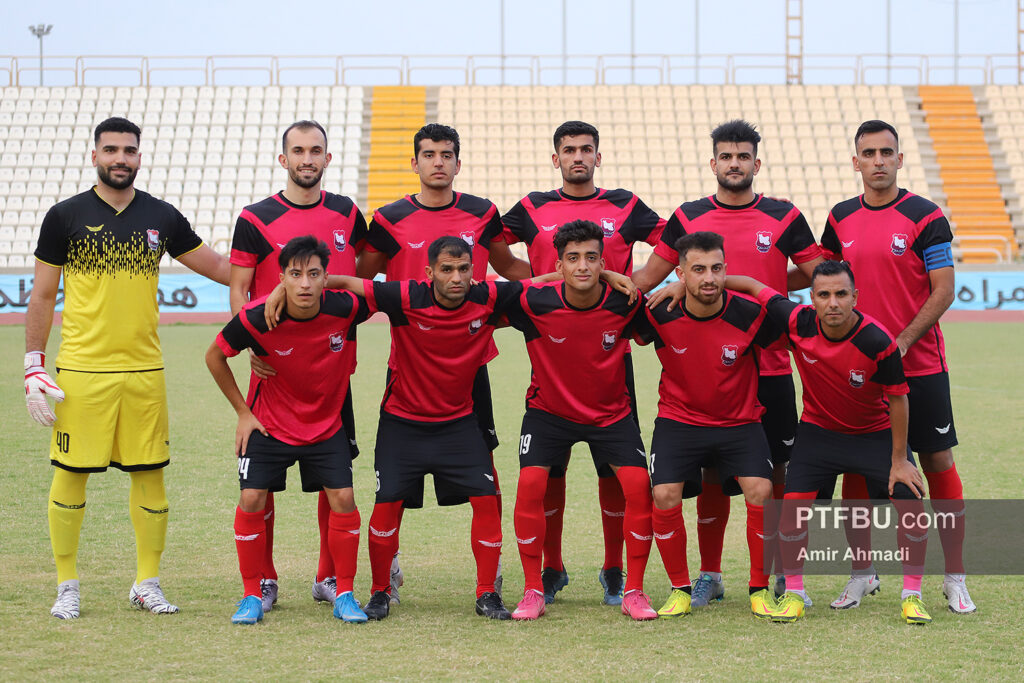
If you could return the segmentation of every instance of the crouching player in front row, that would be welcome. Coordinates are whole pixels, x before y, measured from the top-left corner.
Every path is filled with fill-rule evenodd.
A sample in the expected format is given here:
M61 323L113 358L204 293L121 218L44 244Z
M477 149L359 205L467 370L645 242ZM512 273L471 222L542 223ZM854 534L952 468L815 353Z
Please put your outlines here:
M663 367L659 388L659 413L655 423L649 467L653 486L653 532L671 583L670 598L658 612L662 618L682 616L691 612L691 590L686 561L686 536L681 505L683 497L694 497L702 491L701 467L714 467L721 478L722 490L728 494L744 493L747 513L747 539L750 561L749 592L752 614L766 620L776 606L764 565L766 536L764 518L766 501L772 497L772 463L770 447L759 421L765 409L758 401L758 372L757 349L764 349L781 336L781 328L767 317L760 303L725 290L726 272L723 236L703 231L683 235L674 245L681 261L677 271L684 288L682 301L671 309L667 300L648 310L637 326L637 338L642 343L653 342Z
M349 442L342 424L341 413L354 358L342 352L356 325L367 318L366 302L350 292L324 291L329 254L327 245L311 236L292 238L278 256L286 301L281 323L269 330L265 320L265 298L248 303L223 329L206 353L207 367L238 415L235 443L241 492L233 526L245 594L231 622L250 625L262 620L261 579L266 540L264 513L268 488L283 487L287 468L298 460L304 489L312 482L321 483L331 508L328 530L328 543L337 574L337 588L333 616L348 622L365 622L368 618L352 595L359 543L360 517L354 500ZM248 402L242 397L226 359L248 348L261 358L273 354L276 375L259 380L253 387Z
M898 539L903 570L902 618L913 625L931 622L920 596L928 531L917 526L922 505L923 477L907 454L908 392L899 349L890 333L879 323L856 309L857 295L853 272L846 262L825 261L814 269L811 282L812 306L801 306L749 277L727 277L727 287L756 296L774 320L785 327L803 386L803 410L789 467L783 505L778 526L787 591L770 617L774 621L795 621L804 615L803 561L808 540L806 524L801 527L799 508L812 504L820 488L830 484L838 474L852 472L865 477L871 498L892 499L900 521Z

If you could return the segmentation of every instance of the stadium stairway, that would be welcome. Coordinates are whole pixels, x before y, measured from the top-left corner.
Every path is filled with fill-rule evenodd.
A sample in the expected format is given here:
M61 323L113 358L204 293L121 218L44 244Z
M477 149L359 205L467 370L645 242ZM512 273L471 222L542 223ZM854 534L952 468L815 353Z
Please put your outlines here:
M370 150L368 165L367 215L377 208L407 194L417 192L419 188L418 178L410 169L413 136L426 122L426 88L413 86L377 86L372 89L371 113Z
M969 263L990 263L1000 260L1003 253L1015 258L1017 249L1012 226L996 173L972 91L967 86L921 86L919 93L948 205L963 261Z

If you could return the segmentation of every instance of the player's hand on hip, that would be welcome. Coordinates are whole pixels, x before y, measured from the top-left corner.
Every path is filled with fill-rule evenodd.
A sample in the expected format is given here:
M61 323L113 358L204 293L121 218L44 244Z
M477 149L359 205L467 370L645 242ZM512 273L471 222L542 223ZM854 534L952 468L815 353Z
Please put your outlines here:
M235 454L240 457L246 454L249 438L253 431L258 431L265 436L269 436L266 429L252 413L247 410L244 414L239 415L238 425L236 430L235 447Z
M284 286L279 283L266 298L265 305L265 320L269 329L274 329L278 323L286 302L286 296Z
M250 358L250 364L252 371L259 379L264 380L277 374L275 369L269 364L250 350L249 356Z
M45 369L45 354L41 351L33 351L25 354L24 361L26 402L29 414L35 421L44 426L52 426L55 421L55 415L46 398L48 396L61 403L64 399L65 394L48 374Z
M681 280L666 285L655 291L648 294L648 307L652 309L666 299L670 300L666 310L671 311L685 296L685 287Z
M892 496L896 483L904 483L915 495L919 499L923 497L924 491L924 482L921 473L916 466L911 463L908 459L904 458L892 464L888 485L888 492Z

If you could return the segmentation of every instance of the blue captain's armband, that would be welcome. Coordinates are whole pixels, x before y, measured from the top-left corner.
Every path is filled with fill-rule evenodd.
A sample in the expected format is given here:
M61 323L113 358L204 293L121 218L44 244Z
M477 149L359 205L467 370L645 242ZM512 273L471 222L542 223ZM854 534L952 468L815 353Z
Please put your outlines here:
M954 263L952 253L951 243L947 243L937 244L927 248L923 251L925 268L928 272L929 271L945 267L953 267Z

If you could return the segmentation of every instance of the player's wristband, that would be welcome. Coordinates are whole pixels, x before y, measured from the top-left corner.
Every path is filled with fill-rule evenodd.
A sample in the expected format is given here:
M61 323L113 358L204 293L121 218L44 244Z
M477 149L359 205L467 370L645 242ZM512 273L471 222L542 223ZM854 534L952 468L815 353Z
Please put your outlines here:
M30 368L37 367L45 367L45 353L42 351L31 351L25 353L24 360L24 368L27 372Z

